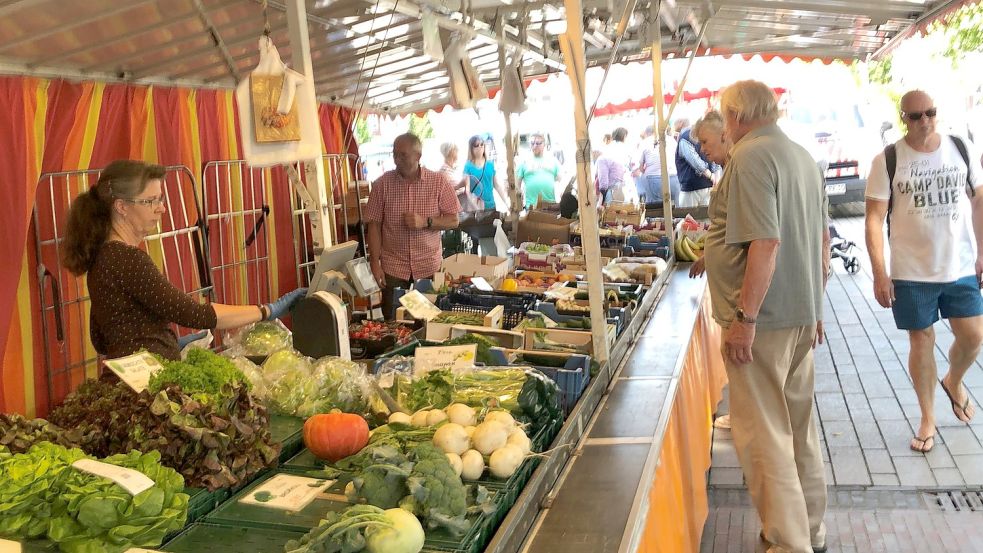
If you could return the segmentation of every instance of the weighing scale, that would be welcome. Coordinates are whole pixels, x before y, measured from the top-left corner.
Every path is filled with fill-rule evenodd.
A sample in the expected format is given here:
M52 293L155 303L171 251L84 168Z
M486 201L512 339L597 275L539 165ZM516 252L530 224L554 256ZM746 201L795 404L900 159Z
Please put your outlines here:
M328 355L351 359L348 331L350 317L346 303L341 298L342 294L365 297L380 291L366 258L353 258L359 244L355 240L323 249L318 258L316 268L306 297L299 301L292 311L294 348L299 352L315 359Z

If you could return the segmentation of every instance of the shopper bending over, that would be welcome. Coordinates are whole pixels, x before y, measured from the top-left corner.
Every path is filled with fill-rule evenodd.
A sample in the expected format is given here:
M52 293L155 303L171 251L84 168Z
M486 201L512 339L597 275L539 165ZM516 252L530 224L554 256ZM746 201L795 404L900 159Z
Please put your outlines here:
M730 150L733 145L724 131L724 123L721 115L717 110L712 110L707 113L692 126L691 136L698 141L702 151L710 162L724 167L730 155ZM705 270L705 257L701 256L691 267L689 277L693 278L704 275Z
M711 189L713 185L714 172L719 168L707 159L706 155L702 151L695 136L692 136L692 128L684 128L680 130L675 159L675 163L681 191L678 200L678 207L690 207L705 206L709 204Z
M442 259L441 231L457 228L460 207L452 185L444 175L421 166L422 144L418 136L408 133L395 138L393 154L396 169L388 171L373 183L365 214L370 264L374 276L383 290L383 314L388 320L394 316L393 292L397 288L407 289L414 280L431 278L440 267Z
M866 188L866 241L873 271L875 296L880 306L892 308L897 327L908 331L910 345L909 370L921 410L921 423L910 444L911 449L926 453L934 447L936 429L934 409L934 396L937 376L934 324L940 317L948 319L955 339L949 351L949 370L941 381L957 419L968 424L976 412L962 379L979 353L983 332L983 299L980 294L983 259L979 244L983 237L983 201L981 169L971 144L964 139L936 133L936 108L931 96L921 91L911 91L903 96L900 105L902 118L907 127L906 135L874 158ZM885 220L888 226L891 255L890 272L885 265L883 235ZM893 152L893 180L888 177L888 152Z
M69 213L63 258L64 266L75 275L86 275L91 304L90 321L90 338L97 352L109 358L126 356L143 349L171 360L180 359L180 341L169 327L172 323L192 329L224 329L285 316L296 301L304 296L306 289L294 290L271 304L242 306L213 303L201 304L171 284L159 270L141 246L147 236L155 232L165 210L162 187L165 171L163 167L138 161L120 160L111 163L103 170L96 185L76 198Z

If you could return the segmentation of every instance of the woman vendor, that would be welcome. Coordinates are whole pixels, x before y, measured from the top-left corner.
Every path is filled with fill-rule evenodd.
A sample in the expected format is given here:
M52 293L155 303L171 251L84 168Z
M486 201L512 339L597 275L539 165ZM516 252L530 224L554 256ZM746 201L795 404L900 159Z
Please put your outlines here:
M171 322L192 329L228 329L264 320L277 319L287 314L294 303L305 296L306 289L295 290L268 304L239 306L214 303L201 304L171 284L157 268L148 254L140 247L146 236L154 233L165 211L162 187L165 170L162 166L129 160L116 160L103 169L97 184L74 200L69 214L63 253L63 265L75 275L86 275L91 304L90 338L97 352L109 358L122 357L143 349L171 360L180 359L180 344L170 326Z

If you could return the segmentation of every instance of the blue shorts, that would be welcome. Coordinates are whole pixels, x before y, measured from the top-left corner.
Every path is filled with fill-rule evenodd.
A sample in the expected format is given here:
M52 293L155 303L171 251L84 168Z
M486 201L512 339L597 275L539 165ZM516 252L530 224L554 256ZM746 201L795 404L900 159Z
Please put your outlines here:
M980 292L980 285L976 276L972 275L953 282L943 283L921 282L898 280L893 280L895 297L892 309L897 328L905 330L921 330L931 326L941 318L964 318L983 315L983 297Z

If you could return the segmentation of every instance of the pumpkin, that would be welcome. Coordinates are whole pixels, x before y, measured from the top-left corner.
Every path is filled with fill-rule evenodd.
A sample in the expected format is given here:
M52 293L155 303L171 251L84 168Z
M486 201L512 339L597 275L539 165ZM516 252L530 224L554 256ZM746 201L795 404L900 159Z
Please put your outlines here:
M366 420L359 415L346 413L331 413L327 414L318 414L308 418L303 427L303 438L305 446L318 458L334 462L359 452L369 442L369 429Z

